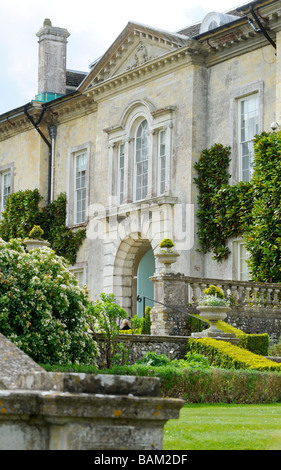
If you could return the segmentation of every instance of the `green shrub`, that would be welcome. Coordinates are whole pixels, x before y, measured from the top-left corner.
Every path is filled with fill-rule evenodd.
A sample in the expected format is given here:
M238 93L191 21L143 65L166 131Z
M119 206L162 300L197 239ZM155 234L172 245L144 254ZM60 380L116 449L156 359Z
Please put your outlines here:
M188 339L188 351L196 352L205 355L213 366L220 367L227 369L253 369L263 371L281 371L281 364L279 364L269 360L262 356L253 353L237 346L235 346L228 342L216 340L212 338L202 338L198 339Z
M145 309L142 332L144 334L150 335L151 333L151 320L150 315L151 307L149 306L148 305Z
M174 247L174 245L173 241L169 238L165 238L160 242L159 247L162 248L170 248Z
M280 336L278 343L273 345L269 350L269 355L272 356L279 356L280 358L281 354L281 338Z
M219 298L224 299L224 297L225 297L223 292L222 289L214 285L211 285L211 286L204 290L203 293L204 295L209 296L217 296Z
M53 364L57 363L62 364L76 363L91 364L95 363L98 351L96 342L92 339L88 326L88 306L90 302L87 291L77 285L77 281L67 268L67 263L63 258L56 256L53 250L45 248L26 253L22 240L12 240L6 243L0 238L0 332L14 343L37 362Z

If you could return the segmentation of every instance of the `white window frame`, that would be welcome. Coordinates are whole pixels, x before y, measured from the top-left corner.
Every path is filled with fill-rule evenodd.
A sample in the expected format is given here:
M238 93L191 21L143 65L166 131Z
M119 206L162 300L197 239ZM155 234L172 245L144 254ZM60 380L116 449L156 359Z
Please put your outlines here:
M238 280L244 281L248 281L249 279L249 270L246 262L249 258L249 255L245 247L245 243L246 242L242 241L238 243ZM243 249L245 250L245 255L241 254Z
M87 204L87 152L80 152L74 155L74 191L74 223L78 225L86 221ZM78 162L82 159L82 165Z
M13 168L13 164L7 164L9 165L4 165L0 167L0 205L1 215L4 210L5 210L6 200L9 195L13 193L13 188L14 184L13 183L13 177L14 173ZM10 175L9 190L9 191L6 195L5 193L5 184L4 180L6 175Z
M235 184L241 181L240 151L239 144L240 139L239 136L239 101L256 94L258 98L258 135L263 131L263 118L264 88L264 84L263 80L258 80L254 82L241 87L237 89L230 95L229 118L229 122L231 123L230 130L230 144L232 151L232 155L237 157L231 159L230 166L231 179L229 183Z
M166 187L167 162L167 130L166 128L164 129L160 129L158 136L158 194L161 195L165 193ZM164 136L164 142L162 142L162 136ZM163 172L164 174L164 180L163 177ZM164 149L164 151L161 150Z
M68 226L85 225L88 220L89 189L90 173L90 144L86 143L69 149L68 154L68 171L67 194L67 218L66 222ZM76 164L77 158L85 153L86 162L84 194L85 198L85 212L83 220L77 219L77 206L78 200L77 195L79 190L82 189L76 186Z
M117 191L118 199L118 204L122 204L123 203L124 195L125 173L125 144L121 141L118 145L118 181L117 185L118 187Z
M259 97L257 92L239 99L238 102L238 135L239 157L239 181L249 182L251 179L253 171L253 155L254 157L253 140L254 136L259 133ZM249 111L242 113L242 108L243 104L248 104L253 101L255 104L253 111ZM250 129L251 124L250 122L251 118L254 122L253 129ZM243 147L247 147L248 152L243 151ZM248 165L245 165L246 158L248 161ZM242 133L244 135L242 138Z
M172 151L172 142L173 124L175 109L173 106L156 110L152 105L142 101L137 101L130 105L124 112L120 122L104 131L108 136L109 162L109 207L141 202L160 196L171 196L171 179L172 163L171 159ZM135 159L136 136L137 130L141 122L146 120L148 124L148 185L146 197L138 199L136 196L136 182ZM160 161L159 156L159 134L162 130L166 132L166 162L165 173L166 179L164 192L162 194L159 182ZM121 203L120 195L119 146L124 144L124 191Z
M144 118L138 125L136 131L135 137L134 160L134 201L137 202L143 200L147 197L149 189L148 185L149 165L149 161L152 157L150 154L149 138L148 133L148 121ZM144 139L144 133L146 137ZM146 181L146 184L143 183Z
M3 172L1 175L1 211L2 213L5 209L7 199L11 193L11 171L10 170ZM8 175L9 177L9 183L7 184L5 183L5 179Z

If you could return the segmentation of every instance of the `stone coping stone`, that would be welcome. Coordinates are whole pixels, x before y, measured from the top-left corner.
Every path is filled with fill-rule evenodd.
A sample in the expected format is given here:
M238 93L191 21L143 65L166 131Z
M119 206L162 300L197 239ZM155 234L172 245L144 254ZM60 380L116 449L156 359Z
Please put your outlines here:
M24 420L31 416L46 420L49 417L64 419L67 421L79 418L87 419L111 419L120 423L125 420L139 421L165 422L169 419L178 419L180 408L184 405L184 400L173 398L129 396L80 393L59 392L55 391L21 390L0 390L0 423L12 416L21 416L21 420Z
M12 389L48 391L74 393L74 394L81 393L94 394L135 396L144 397L155 397L160 396L160 379L156 377L145 377L118 375L102 374L68 373L60 372L34 372L21 374L20 373Z
M45 370L4 336L0 332L0 388L4 389L8 388L15 387L17 378L20 373L29 372L42 372Z

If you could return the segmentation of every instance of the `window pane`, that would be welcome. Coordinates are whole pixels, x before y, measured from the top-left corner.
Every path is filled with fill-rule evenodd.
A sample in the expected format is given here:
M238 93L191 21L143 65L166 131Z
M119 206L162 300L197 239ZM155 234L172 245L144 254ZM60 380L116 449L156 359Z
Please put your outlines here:
M2 206L1 210L3 211L5 209L6 203L8 198L11 193L11 173L9 172L7 172L2 174L2 196L1 198Z
M124 156L125 148L124 144L120 144L118 150L118 195L119 203L120 205L123 201L124 195L124 164L125 160Z
M135 173L136 177L135 184L135 194L136 200L139 200L145 198L147 194L148 180L148 135L147 137L148 124L145 119L139 126L137 130L136 139L135 162Z
M159 134L159 153L158 157L159 173L158 171L159 177L159 191L162 195L165 191L166 168L166 131L162 130Z
M75 162L75 223L84 223L86 216L86 175L87 157L85 153L76 155Z
M253 138L258 132L258 97L259 96L255 95L240 101L240 140L239 144L240 148L240 159L241 179L244 181L249 181L253 170ZM248 159L244 159L245 156Z

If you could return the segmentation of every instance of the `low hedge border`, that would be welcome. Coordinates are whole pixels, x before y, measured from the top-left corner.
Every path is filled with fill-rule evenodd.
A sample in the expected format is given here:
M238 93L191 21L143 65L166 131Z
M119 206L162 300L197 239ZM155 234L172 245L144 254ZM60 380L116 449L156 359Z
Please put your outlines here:
M161 396L172 398L179 398L184 400L188 403L234 403L254 404L263 403L281 403L281 373L269 372L264 373L256 370L227 370L218 368L202 369L194 369L190 368L184 369L168 366L154 367L138 364L131 366L114 366L110 369L99 370L93 367L72 366L68 368L44 366L46 370L55 371L121 375L148 376L159 377L161 382Z
M233 368L236 369L252 369L262 371L281 371L281 364L272 361L260 355L251 352L238 346L232 345L230 342L214 340L216 339L205 337L207 338L193 339L189 339L187 345L188 351L194 352L200 354L202 354L208 358L213 366L229 369Z

